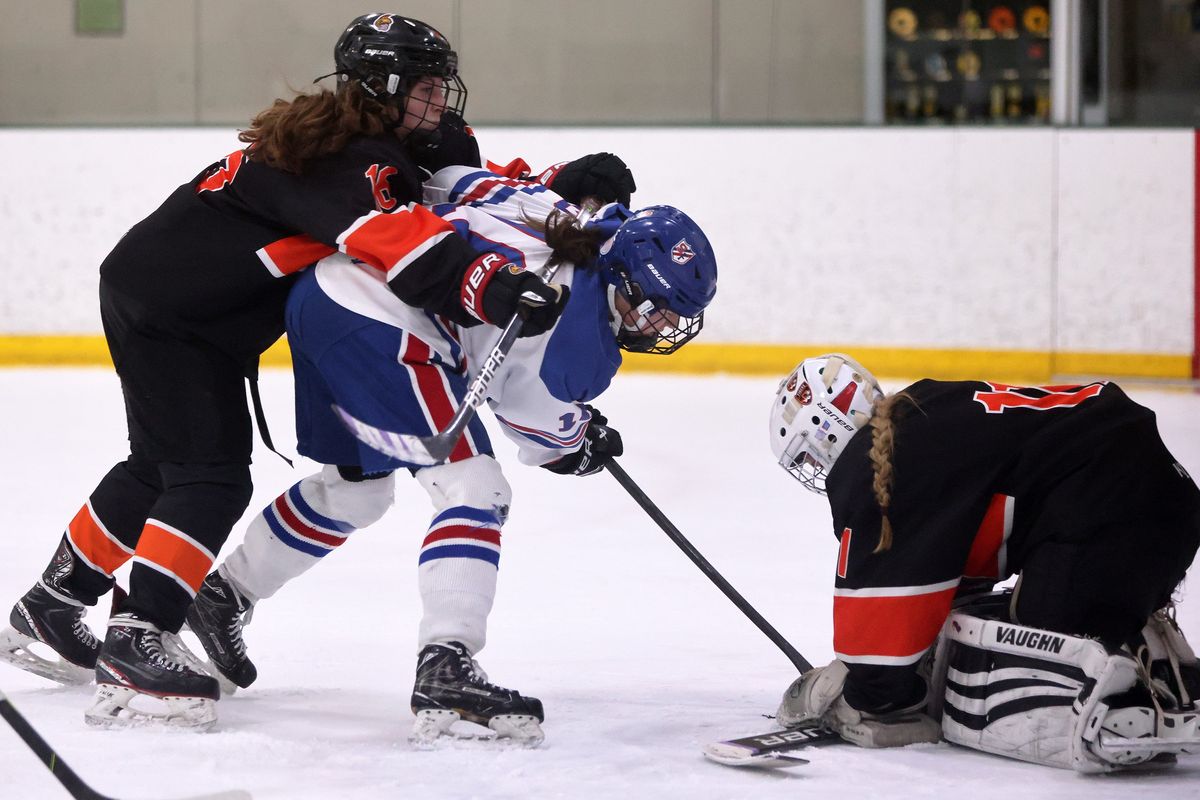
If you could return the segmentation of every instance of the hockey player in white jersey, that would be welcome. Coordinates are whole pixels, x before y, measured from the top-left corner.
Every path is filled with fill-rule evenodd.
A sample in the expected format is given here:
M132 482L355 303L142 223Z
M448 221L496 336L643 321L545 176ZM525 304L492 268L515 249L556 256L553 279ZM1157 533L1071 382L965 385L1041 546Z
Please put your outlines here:
M296 381L298 451L328 466L281 494L250 526L243 542L205 582L187 620L225 681L245 687L257 677L241 636L246 612L345 542L353 532L378 520L393 502L393 470L409 466L434 503L434 513L419 556L418 581L423 607L412 709L416 716L413 740L428 744L462 718L534 745L542 740L540 700L489 683L473 658L485 645L487 620L495 593L502 529L512 497L481 421L475 417L444 465L420 468L391 459L354 439L332 412L333 403L378 428L426 436L444 430L497 337L493 326L463 327L390 298L386 288L369 270L347 269L343 255L319 263L293 290L286 313ZM682 211L662 205L633 212L618 204L605 205L582 229L575 223L578 210L545 187L472 168L451 167L426 182L426 204L475 245L504 255L480 274L464 280L463 299L481 321L503 324L488 307L484 290L498 271L535 273L561 287L567 303L552 328L528 325L488 387L487 399L504 433L518 445L520 462L567 475L592 475L623 450L620 436L589 403L606 389L621 363L621 350L669 355L700 332L704 310L715 294L716 264L705 234Z

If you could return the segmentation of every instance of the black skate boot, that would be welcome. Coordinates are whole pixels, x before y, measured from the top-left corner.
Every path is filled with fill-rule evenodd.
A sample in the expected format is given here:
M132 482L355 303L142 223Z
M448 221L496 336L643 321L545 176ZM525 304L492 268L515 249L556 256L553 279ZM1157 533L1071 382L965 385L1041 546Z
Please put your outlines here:
M83 620L88 607L63 584L74 568L74 555L65 537L40 580L12 608L9 619L10 626L0 632L0 659L40 676L65 684L85 684L91 681L101 644ZM36 642L43 643L57 655L57 659L45 657L29 647Z
M411 739L415 744L428 746L444 735L454 736L449 730L453 723L461 719L487 727L496 732L497 738L506 738L531 747L539 745L544 737L539 723L545 720L541 700L523 696L516 691L491 684L462 643L451 643L427 645L419 654L415 686L411 700L411 708L417 718Z
M206 728L216 722L215 703L220 693L217 680L177 661L164 649L161 629L129 612L114 616L110 621L107 635L96 664L97 691L93 705L84 716L89 724L106 726L145 722L157 722L183 727ZM132 703L136 698L143 698L135 708Z
M186 616L186 624L198 638L209 660L208 666L222 682L222 690L229 695L237 687L246 688L256 680L257 670L247 655L242 633L244 624L249 621L254 606L241 595L218 570L207 576Z

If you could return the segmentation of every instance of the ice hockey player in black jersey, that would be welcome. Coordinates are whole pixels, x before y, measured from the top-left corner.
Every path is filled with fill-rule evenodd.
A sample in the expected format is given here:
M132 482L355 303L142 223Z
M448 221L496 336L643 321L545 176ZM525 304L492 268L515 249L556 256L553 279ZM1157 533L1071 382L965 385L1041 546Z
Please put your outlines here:
M1170 761L1180 752L1200 752L1200 665L1174 620L1172 597L1200 544L1200 491L1160 439L1153 412L1135 403L1114 383L1026 387L991 382L922 380L886 398L872 375L848 356L833 354L804 360L780 385L770 413L770 442L779 464L811 490L828 496L839 546L834 595L834 662L798 677L785 694L776 718L783 726L818 719L850 741L870 748L939 740L1016 758L1091 773ZM1019 576L1012 591L990 592L997 582Z
M391 14L370 14L354 20L335 44L337 88L277 101L238 136L247 148L229 154L184 184L118 242L99 269L102 322L126 403L131 454L108 472L73 519L38 584L16 603L0 642L0 658L56 680L97 682L97 697L85 719L109 725L147 714L169 723L202 727L214 722L218 683L178 662L162 635L177 630L228 534L249 503L252 429L244 384L256 373L258 356L283 333L283 307L295 274L338 250L381 275L393 293L404 302L464 326L481 324L463 308L463 279L480 264L492 275L482 301L506 321L529 291L544 301L529 310L524 332L533 335L552 326L566 301L566 292L471 246L446 222L419 205L423 164L430 169L479 155L461 118L467 90L458 76L457 55L443 35L422 22ZM113 571L132 559L130 591L111 620L103 644L84 625L83 612L114 585ZM162 699L158 711L129 707L137 694ZM50 645L62 659L47 660L28 648L36 640Z

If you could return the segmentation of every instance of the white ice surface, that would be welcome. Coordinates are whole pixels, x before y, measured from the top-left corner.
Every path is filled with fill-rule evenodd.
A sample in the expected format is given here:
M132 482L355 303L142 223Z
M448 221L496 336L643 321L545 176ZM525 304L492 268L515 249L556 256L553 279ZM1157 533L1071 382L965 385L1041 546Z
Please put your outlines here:
M830 798L1200 798L1200 757L1192 757L1167 775L1088 778L942 745L872 752L846 746L813 751L811 766L780 772L741 771L705 762L698 751L706 741L760 732L795 672L789 662L684 556L609 476L571 479L518 465L505 441L496 442L516 497L505 537L498 597L481 662L493 679L544 700L547 743L534 751L464 748L420 753L406 743L418 610L414 566L430 508L416 481L401 479L395 508L373 529L360 532L321 565L260 606L246 636L261 677L253 687L219 703L220 722L212 733L91 730L82 723L90 689L66 688L0 665L0 686L69 764L101 792L121 798L171 798L228 788L248 789L257 800L319 798ZM806 493L771 462L763 433L773 379L623 375L599 404L625 437L625 468L713 565L812 662L831 658L831 581L836 548L824 500ZM4 612L41 572L63 528L101 476L125 452L123 411L116 378L107 370L0 370L0 490L4 511L0 599ZM1157 411L1164 439L1191 473L1200 475L1200 394L1134 386L1132 396ZM0 798L66 798L66 794L7 726L0 726ZM294 471L259 446L251 515L313 467L302 461ZM291 442L291 390L289 373L273 370L263 376L263 394L276 441ZM1185 598L1180 620L1191 641L1200 643L1200 602ZM96 608L88 619L101 629L104 612ZM223 554L241 538L239 525Z

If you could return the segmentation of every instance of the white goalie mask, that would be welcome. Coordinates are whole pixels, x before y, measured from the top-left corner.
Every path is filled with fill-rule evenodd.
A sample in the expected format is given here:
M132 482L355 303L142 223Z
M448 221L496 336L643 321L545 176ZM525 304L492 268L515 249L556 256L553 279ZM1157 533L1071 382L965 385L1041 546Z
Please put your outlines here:
M822 495L826 494L825 477L854 433L867 424L873 413L874 404L884 396L879 384L869 372L847 355L828 354L804 360L779 385L770 414L770 444L778 463L807 488Z

